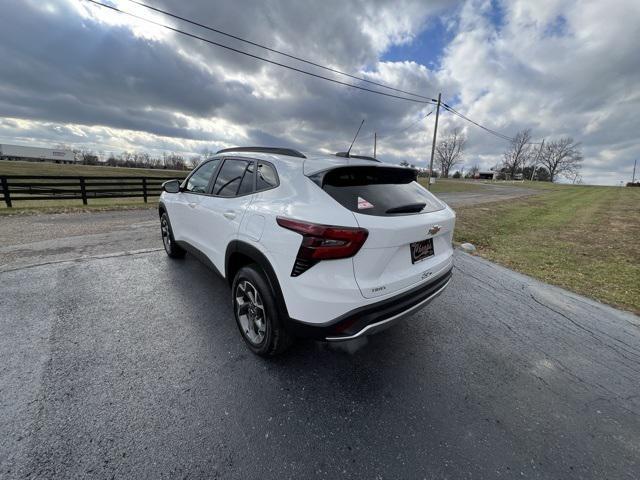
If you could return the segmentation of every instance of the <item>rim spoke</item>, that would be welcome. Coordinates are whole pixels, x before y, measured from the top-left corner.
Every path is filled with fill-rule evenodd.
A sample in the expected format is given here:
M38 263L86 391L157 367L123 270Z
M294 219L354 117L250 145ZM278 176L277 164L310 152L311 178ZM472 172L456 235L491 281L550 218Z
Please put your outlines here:
M238 315L246 315L249 308L249 304L245 302L240 303L239 299L237 299L238 309Z
M249 291L247 291L246 294L250 303L255 304L255 297L253 292Z
M237 284L235 295L236 311L237 317L243 331L250 342L257 345L263 341L266 333L266 314L260 293L254 285L246 279Z
M261 310L264 310L263 303L260 295L258 291L256 291L255 303L255 306Z

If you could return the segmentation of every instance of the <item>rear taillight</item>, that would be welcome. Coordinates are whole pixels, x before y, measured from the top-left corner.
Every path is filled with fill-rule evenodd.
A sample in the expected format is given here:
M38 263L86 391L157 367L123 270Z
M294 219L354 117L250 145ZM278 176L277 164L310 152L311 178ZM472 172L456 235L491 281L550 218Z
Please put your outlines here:
M303 237L291 275L297 276L303 273L321 260L348 258L356 254L365 242L368 236L368 230L361 228L321 225L277 216L277 223L283 227L298 233Z

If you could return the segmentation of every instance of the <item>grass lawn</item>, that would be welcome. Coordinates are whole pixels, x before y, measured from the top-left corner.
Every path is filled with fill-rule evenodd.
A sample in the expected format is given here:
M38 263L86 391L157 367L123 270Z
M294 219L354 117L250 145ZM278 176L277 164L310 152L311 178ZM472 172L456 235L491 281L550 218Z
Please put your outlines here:
M525 182L526 187L540 188L542 194L503 203L493 203L456 209L458 216L455 237L456 242L472 242L481 256L544 281L640 314L640 189L632 188L550 185Z
M82 176L107 176L156 177L177 178L186 176L188 172L182 171L155 169L145 169L48 163L43 162L0 161L0 175L59 175ZM138 208L156 208L158 197L149 196L147 205L139 198L89 199L87 207L83 205L81 200L40 200L18 201L13 203L13 208L7 208L3 201L0 189L0 215L50 213L58 213L80 211L91 211Z

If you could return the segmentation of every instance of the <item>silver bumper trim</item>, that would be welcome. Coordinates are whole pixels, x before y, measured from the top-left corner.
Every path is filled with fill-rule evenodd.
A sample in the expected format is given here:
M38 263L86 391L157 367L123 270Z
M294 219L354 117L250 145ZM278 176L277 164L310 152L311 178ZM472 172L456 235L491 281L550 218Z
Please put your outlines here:
M390 326L420 309L441 293L448 286L451 281L450 277L445 284L428 297L417 304L404 311L386 319L370 324L355 334L348 336L326 337L325 340L333 342L350 340L378 332Z

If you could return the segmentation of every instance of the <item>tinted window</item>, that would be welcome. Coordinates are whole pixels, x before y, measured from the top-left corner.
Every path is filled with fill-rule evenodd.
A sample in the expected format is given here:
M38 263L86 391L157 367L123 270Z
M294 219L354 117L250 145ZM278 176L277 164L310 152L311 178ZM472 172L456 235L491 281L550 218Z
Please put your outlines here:
M254 163L252 162L248 164L238 189L237 195L244 195L253 192L254 188Z
M277 186L278 181L277 175L274 168L270 164L262 163L258 163L257 187L256 188L258 191L263 190Z
M236 195L245 171L250 162L243 160L231 160L227 159L220 170L214 186L213 193L215 195L226 197L231 197Z
M352 211L362 214L381 216L431 212L443 209L444 205L440 202L415 180L416 176L414 170L384 167L345 167L336 169L312 177L328 194L345 207Z
M212 176L220 160L216 160L212 160L200 166L188 180L185 190L195 193L206 193L207 187Z

